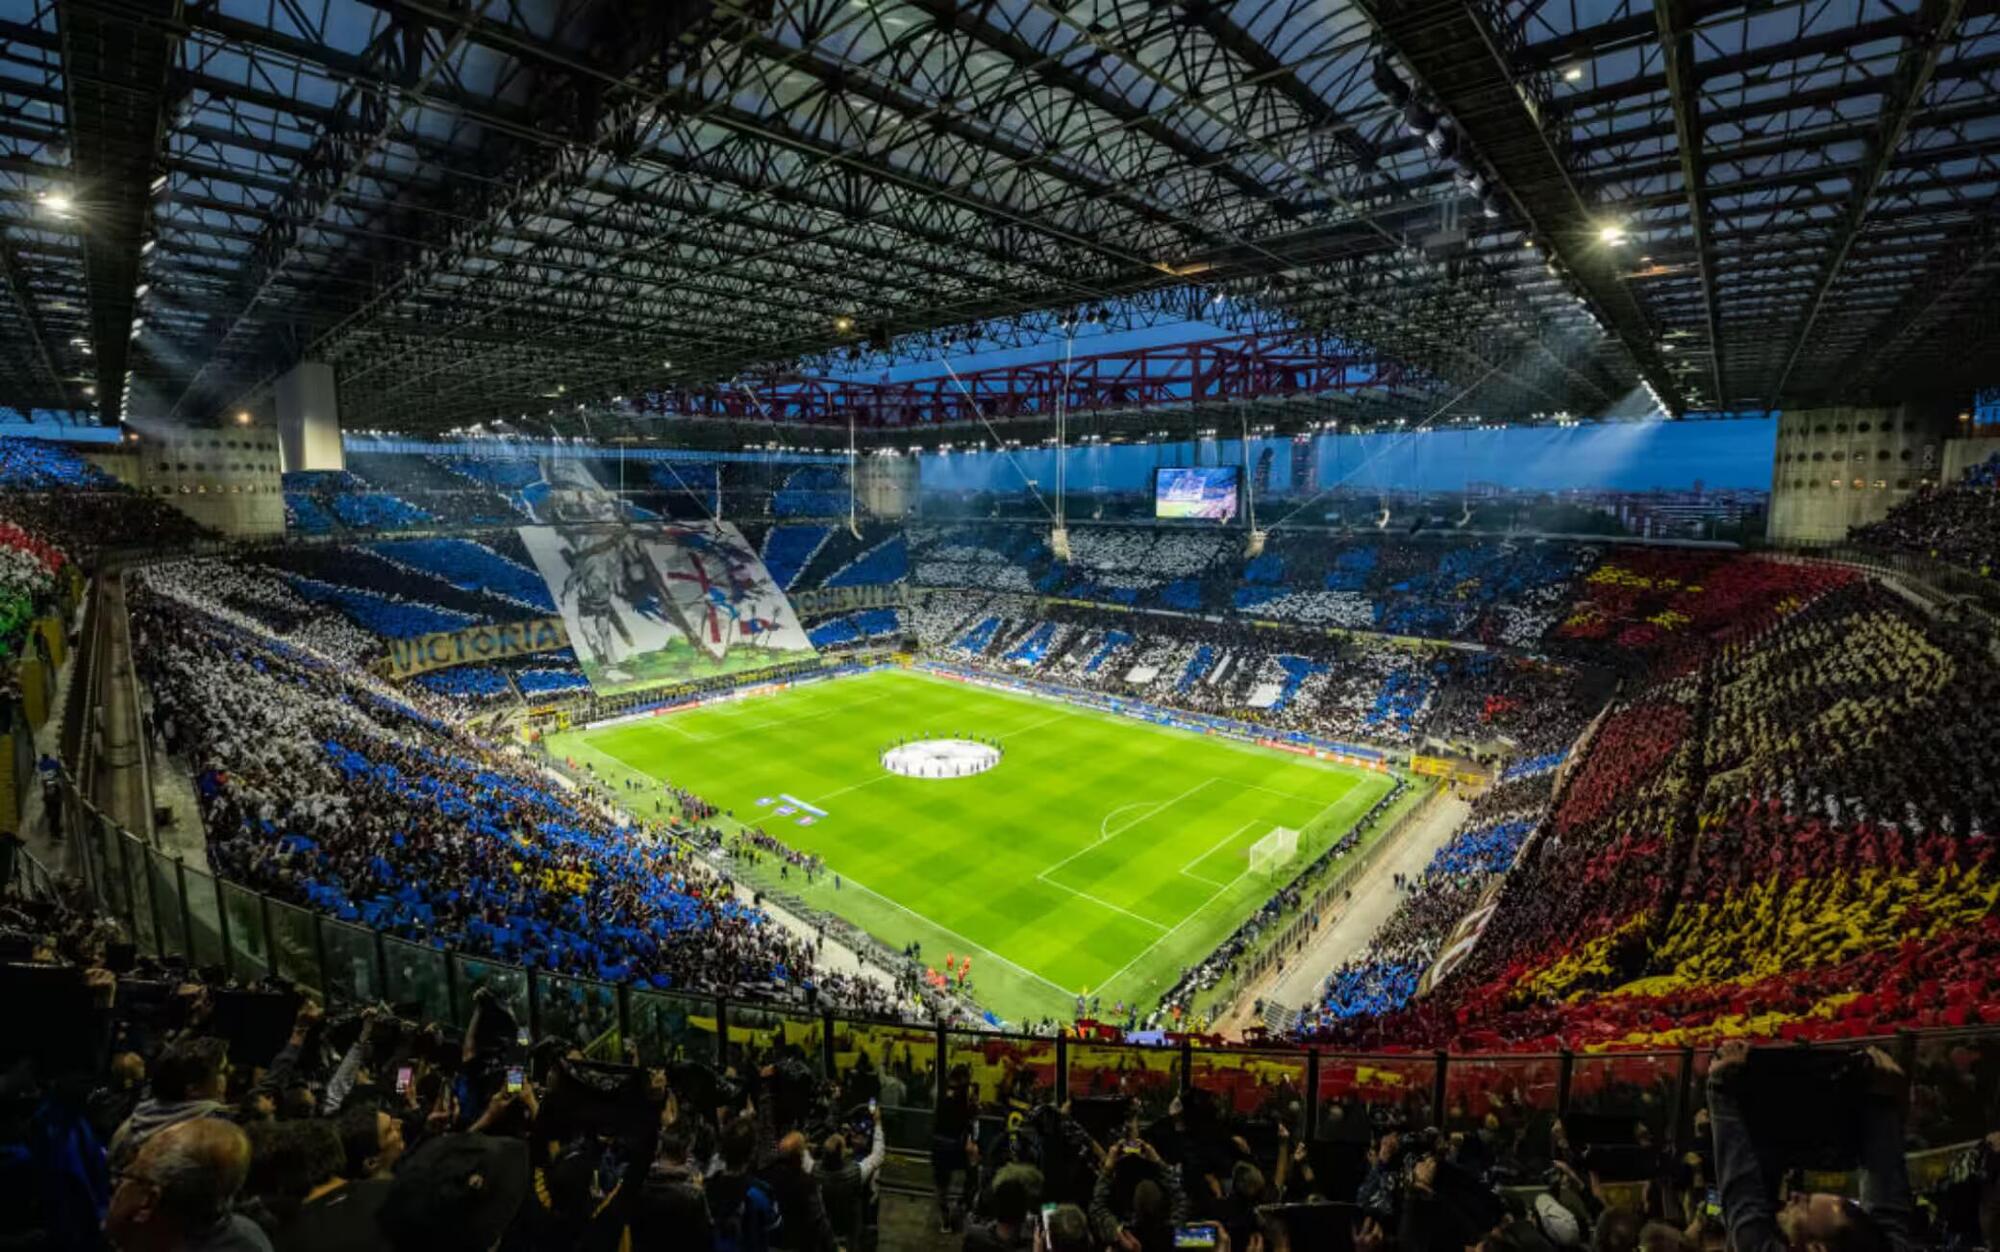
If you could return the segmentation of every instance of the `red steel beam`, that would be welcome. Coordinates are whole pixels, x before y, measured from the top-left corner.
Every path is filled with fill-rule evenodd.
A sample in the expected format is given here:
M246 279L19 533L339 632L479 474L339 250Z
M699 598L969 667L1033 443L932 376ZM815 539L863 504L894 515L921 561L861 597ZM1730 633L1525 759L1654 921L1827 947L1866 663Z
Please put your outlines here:
M1052 416L1060 395L1070 413L1177 408L1195 404L1392 389L1423 381L1415 371L1370 351L1344 348L1328 351L1311 335L1233 336L1091 354L1070 359L1006 365L918 379L873 382L851 379L792 379L655 392L636 398L639 411L717 419L846 425L850 416L863 428L908 427Z

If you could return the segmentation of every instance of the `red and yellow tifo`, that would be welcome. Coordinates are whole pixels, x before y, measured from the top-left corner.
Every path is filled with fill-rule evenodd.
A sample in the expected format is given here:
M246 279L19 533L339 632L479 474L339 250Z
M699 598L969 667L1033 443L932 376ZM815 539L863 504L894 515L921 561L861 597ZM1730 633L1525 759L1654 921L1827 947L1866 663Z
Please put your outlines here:
M1331 1025L1325 1039L1347 1046L1529 1051L1682 1048L1739 1035L1821 1040L1876 1035L1898 1028L2000 1024L2000 868L1988 817L1952 784L1952 760L1993 747L1952 741L1970 676L1991 668L1960 636L1930 630L1908 603L1845 569L1731 554L1620 552L1592 575L1560 631L1574 640L1598 641L1634 675L1625 698L1595 725L1575 753L1470 955L1400 1012Z

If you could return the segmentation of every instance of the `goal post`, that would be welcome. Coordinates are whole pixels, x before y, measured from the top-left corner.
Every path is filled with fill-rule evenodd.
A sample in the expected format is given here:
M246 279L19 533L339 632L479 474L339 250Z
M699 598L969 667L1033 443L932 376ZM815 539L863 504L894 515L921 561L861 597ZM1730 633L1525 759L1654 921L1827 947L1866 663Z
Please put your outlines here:
M1294 828L1274 827L1271 831L1251 845L1248 851L1249 873L1272 876L1296 858L1300 832Z

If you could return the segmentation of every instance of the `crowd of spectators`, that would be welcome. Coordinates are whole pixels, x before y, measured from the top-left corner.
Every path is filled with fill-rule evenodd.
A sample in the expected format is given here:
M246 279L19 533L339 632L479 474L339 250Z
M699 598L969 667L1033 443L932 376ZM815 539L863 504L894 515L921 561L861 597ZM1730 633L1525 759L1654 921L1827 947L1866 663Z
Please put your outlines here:
M1528 845L1471 957L1422 1000L1387 1016L1356 1018L1325 1036L1355 1043L1394 1040L1474 1047L1675 1046L1743 1032L1810 1039L1863 1036L1896 1025L1967 1025L2000 1021L2000 870L1994 840L2000 773L1990 745L2000 740L2000 675L1988 640L1924 616L1883 587L1850 577L1823 579L1802 601L1797 568L1755 561L1770 577L1762 589L1742 570L1707 584L1729 604L1754 610L1732 617L1680 590L1683 639L1642 642L1657 677L1629 693L1571 758L1540 836Z
M1409 784L1399 777L1393 787L1382 795L1355 823L1302 865L1287 867L1288 882L1273 894L1203 960L1183 969L1175 984L1162 995L1159 1008L1142 1023L1150 1029L1171 1021L1175 1029L1191 1029L1198 1033L1208 1030L1209 1018L1196 1013L1195 1002L1200 993L1223 982L1235 972L1240 957L1254 950L1266 933L1297 922L1299 912L1315 889L1322 873L1351 856L1368 832L1400 801ZM1309 919L1309 930L1317 930L1319 922L1316 913Z
M1883 520L1854 528L1849 537L1855 543L1916 554L1956 565L1990 578L2000 557L2000 452L1968 468L1958 481L1922 490L1892 508Z
M2000 1231L2000 1133L1954 1147L1950 1168L1919 1194L1903 1151L1927 1080L1880 1050L1803 1053L1726 1044L1708 1060L1690 1136L1672 1151L1639 1091L1580 1073L1565 1117L1500 1090L1461 1087L1447 1111L1371 1096L1361 1067L1332 1058L1315 1129L1293 1084L1155 1090L1148 1070L1080 1074L1060 1107L1033 1069L953 1064L934 1073L885 1046L878 1065L864 1048L830 1073L818 1048L753 1028L719 1055L647 1037L592 1054L569 1019L532 1031L505 996L476 987L464 1026L426 1021L409 1006L325 1004L279 980L235 981L175 959L136 958L109 924L49 901L0 902L11 1004L32 1010L2 1040L10 1104L33 1113L0 1122L0 1232L50 1252L286 1252L378 1247L398 1252L577 1252L597 1248L707 1252L855 1252L888 1244L885 1118L903 1109L927 1108L936 1246L991 1252L1165 1252L1197 1246L1234 1252L1521 1250L1895 1249L1990 1246ZM1860 1200L1795 1183L1803 1170L1854 1172Z
M1082 526L1070 530L1068 560L1057 560L1040 528L982 523L911 528L912 572L918 585L1005 593L1054 595L1104 604L1432 638L1533 650L1562 617L1579 580L1604 558L1601 547L1543 541L1502 543L1289 530L1275 531L1258 557L1245 558L1234 535L1146 526Z
M0 438L0 519L40 543L60 550L85 568L93 565L99 552L108 548L155 549L184 545L209 533L182 512L151 496L129 490L70 448L35 440Z
M1173 708L1358 744L1413 744L1432 737L1473 745L1502 745L1510 753L1560 751L1580 730L1604 695L1568 666L1468 650L1413 648L1380 640L1278 630L1238 621L1133 614L959 591L925 591L908 617L916 634L932 656Z
M1456 927L1507 869L1548 805L1551 779L1543 775L1495 787L1477 799L1466 819L1434 854L1423 872L1412 880L1394 875L1393 888L1399 895L1395 909L1360 954L1329 974L1315 1003L1304 1010L1300 1026L1310 1032L1350 1018L1379 1016L1405 1007Z
M112 546L148 547L183 542L202 534L200 527L164 503L129 491L70 447L39 440L0 437L0 661L16 656L27 644L28 623L55 607L63 578L78 565L91 563L101 549Z
M485 954L546 970L663 988L695 988L800 1000L814 989L811 943L775 924L667 828L708 815L705 809L632 828L597 796L573 793L516 753L471 738L413 699L214 612L200 586L146 572L132 591L135 656L153 699L152 717L169 749L195 776L214 869L223 876L286 900L420 943Z

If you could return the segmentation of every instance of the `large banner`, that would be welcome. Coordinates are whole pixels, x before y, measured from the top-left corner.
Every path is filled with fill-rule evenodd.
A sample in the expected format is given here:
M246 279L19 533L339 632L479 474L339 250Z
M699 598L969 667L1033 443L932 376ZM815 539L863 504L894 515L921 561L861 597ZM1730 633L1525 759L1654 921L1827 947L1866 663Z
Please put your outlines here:
M491 661L508 657L553 650L569 646L570 641L563 619L547 618L472 627L411 638L390 640L387 666L390 676L400 678L461 664Z
M816 655L787 598L771 578L756 551L731 524L718 522L638 524L593 519L569 524L521 527L519 534L558 605L581 668L595 690L603 693L719 675L744 673Z

